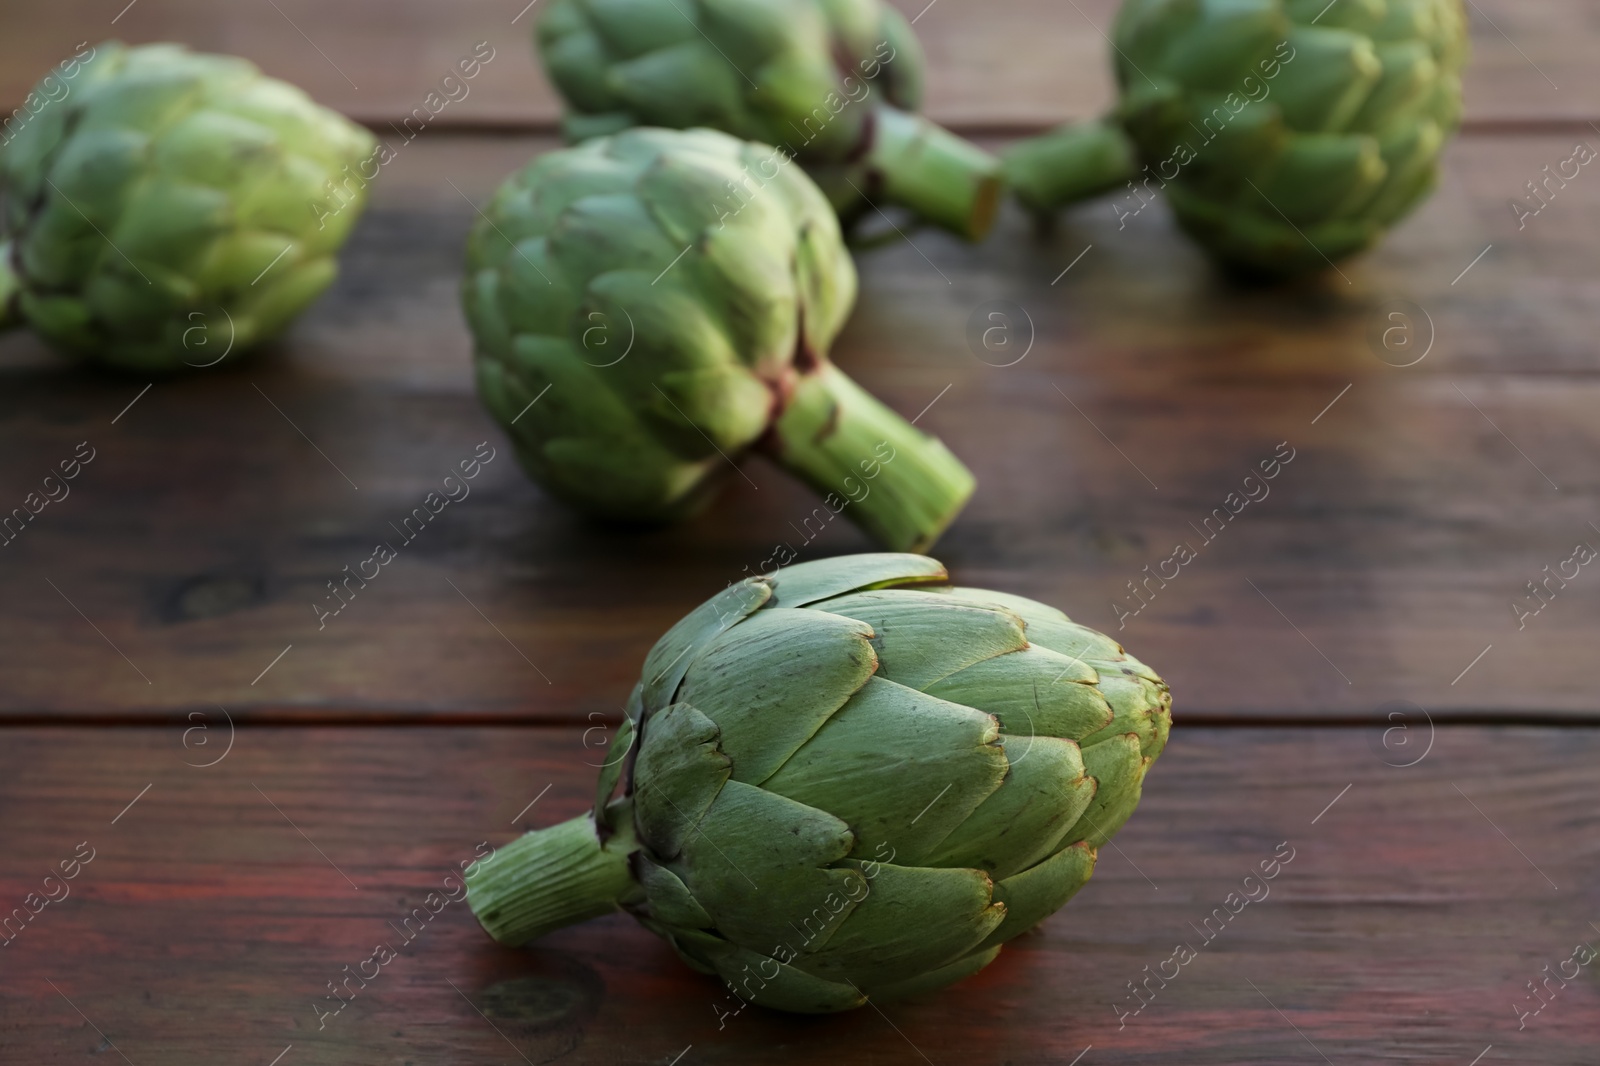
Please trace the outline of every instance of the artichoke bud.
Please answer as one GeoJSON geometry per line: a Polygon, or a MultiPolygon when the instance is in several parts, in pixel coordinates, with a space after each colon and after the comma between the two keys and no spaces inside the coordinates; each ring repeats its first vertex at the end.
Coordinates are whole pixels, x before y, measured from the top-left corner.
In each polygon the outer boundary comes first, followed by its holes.
{"type": "Polygon", "coordinates": [[[920,217],[970,239],[982,237],[991,226],[999,201],[999,162],[970,143],[914,114],[921,102],[923,58],[909,24],[899,12],[878,0],[802,0],[793,4],[761,0],[553,0],[536,28],[536,42],[549,74],[569,107],[563,127],[575,143],[638,125],[685,129],[704,125],[749,140],[780,145],[810,170],[827,175],[831,201],[851,220],[870,210],[869,195],[902,205],[920,217]]]}
{"type": "Polygon", "coordinates": [[[1460,120],[1460,73],[1467,55],[1467,29],[1459,0],[1232,0],[1125,0],[1113,33],[1121,101],[1107,121],[1068,126],[1017,144],[1004,155],[1005,176],[1024,206],[1039,214],[1134,183],[1166,192],[1180,226],[1222,264],[1248,274],[1286,276],[1315,271],[1369,247],[1426,196],[1435,182],[1439,154],[1460,120]]]}
{"type": "Polygon", "coordinates": [[[777,150],[714,131],[640,128],[545,155],[508,180],[489,204],[468,242],[463,305],[474,335],[478,383],[485,403],[508,431],[525,470],[553,494],[593,514],[624,521],[659,522],[687,514],[704,502],[743,454],[757,447],[822,493],[829,516],[845,513],[890,549],[926,548],[951,521],[973,489],[972,475],[946,449],[862,390],[829,363],[825,354],[855,299],[856,277],[835,217],[816,186],[777,150]]]}
{"type": "Polygon", "coordinates": [[[599,779],[596,812],[522,837],[469,875],[469,904],[491,935],[507,944],[522,944],[566,924],[622,908],[667,940],[696,970],[717,975],[746,1000],[794,1012],[834,1011],[938,988],[984,967],[1004,943],[1059,909],[1091,875],[1097,850],[1133,812],[1147,767],[1165,747],[1171,698],[1160,678],[1106,637],[1031,599],[944,585],[945,568],[925,556],[887,554],[848,556],[784,568],[730,587],[684,617],[653,648],[599,779]]]}
{"type": "Polygon", "coordinates": [[[278,333],[334,280],[338,251],[364,207],[367,187],[377,171],[371,134],[239,58],[193,53],[172,43],[129,47],[109,41],[62,64],[35,88],[42,103],[0,145],[0,185],[6,193],[0,286],[11,319],[28,325],[63,352],[127,369],[162,371],[211,366],[278,333]]]}

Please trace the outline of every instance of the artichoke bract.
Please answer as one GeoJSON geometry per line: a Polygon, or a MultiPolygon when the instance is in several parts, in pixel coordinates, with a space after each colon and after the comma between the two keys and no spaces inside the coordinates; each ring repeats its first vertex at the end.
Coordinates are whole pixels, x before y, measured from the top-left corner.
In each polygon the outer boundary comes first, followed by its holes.
{"type": "Polygon", "coordinates": [[[1021,203],[1040,213],[1108,191],[1129,190],[1118,214],[1124,221],[1163,191],[1182,227],[1219,261],[1249,274],[1292,275],[1320,269],[1370,246],[1433,189],[1440,152],[1459,122],[1468,33],[1460,0],[1143,0],[1125,0],[1113,32],[1120,103],[1107,120],[1062,128],[1013,147],[1005,157],[1005,173],[1021,203]]]}
{"type": "Polygon", "coordinates": [[[747,140],[780,146],[818,174],[840,212],[851,218],[879,197],[966,238],[977,239],[990,229],[1000,196],[997,159],[915,113],[921,103],[923,57],[910,25],[900,13],[878,0],[554,0],[538,24],[537,41],[546,69],[569,106],[564,130],[576,142],[636,125],[716,128],[747,140]]]}
{"type": "Polygon", "coordinates": [[[273,336],[330,284],[337,273],[336,254],[364,206],[367,179],[351,170],[372,154],[375,142],[368,132],[239,58],[192,53],[174,43],[128,47],[110,41],[41,84],[41,104],[0,148],[0,179],[6,198],[4,254],[0,254],[0,286],[13,321],[25,323],[60,351],[123,368],[157,372],[212,365],[273,336]]]}
{"type": "Polygon", "coordinates": [[[814,183],[772,149],[713,131],[639,128],[546,154],[506,181],[483,211],[469,239],[462,302],[474,336],[478,384],[485,403],[505,428],[526,471],[554,495],[600,517],[641,522],[671,521],[702,504],[755,446],[823,493],[832,512],[845,513],[889,548],[914,551],[933,543],[975,487],[972,476],[948,450],[862,390],[829,362],[825,354],[853,304],[857,280],[834,214],[814,183]]]}
{"type": "Polygon", "coordinates": [[[789,1011],[829,1012],[932,990],[975,972],[993,960],[1002,945],[1060,908],[1091,876],[1097,852],[1137,806],[1146,770],[1167,743],[1171,697],[1161,679],[1109,638],[1042,604],[1015,595],[942,585],[947,573],[936,560],[914,555],[850,555],[792,566],[730,586],[683,618],[652,648],[599,778],[593,812],[515,840],[467,878],[470,906],[493,938],[514,945],[621,908],[670,942],[690,967],[719,976],[744,1000],[789,1011]]]}

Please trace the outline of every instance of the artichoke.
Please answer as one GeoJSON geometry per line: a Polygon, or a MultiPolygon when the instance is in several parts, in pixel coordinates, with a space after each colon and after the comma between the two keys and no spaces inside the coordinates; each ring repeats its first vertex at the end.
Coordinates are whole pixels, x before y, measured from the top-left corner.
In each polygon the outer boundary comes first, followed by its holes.
{"type": "Polygon", "coordinates": [[[961,507],[975,485],[970,474],[940,443],[905,422],[833,367],[825,355],[854,301],[856,277],[835,217],[814,183],[772,149],[714,131],[639,128],[544,155],[506,182],[486,207],[469,240],[462,302],[475,338],[477,377],[483,400],[509,433],[526,472],[556,496],[603,518],[648,522],[672,520],[701,505],[743,452],[756,447],[826,495],[830,513],[847,513],[888,547],[910,551],[930,544],[961,507]]]}
{"type": "Polygon", "coordinates": [[[374,141],[370,134],[240,58],[192,53],[173,43],[132,47],[109,41],[45,78],[35,96],[45,98],[0,148],[0,182],[6,194],[5,247],[0,248],[0,287],[11,315],[69,354],[146,372],[211,365],[275,335],[335,279],[335,255],[364,205],[374,141]]]}
{"type": "Polygon", "coordinates": [[[1246,273],[1285,276],[1316,270],[1372,245],[1432,190],[1442,147],[1459,122],[1468,32],[1459,0],[1125,0],[1114,31],[1120,104],[1105,121],[1060,129],[1014,147],[1005,158],[1005,173],[1022,203],[1039,213],[1125,185],[1131,191],[1117,211],[1123,222],[1164,190],[1180,225],[1221,263],[1246,273]]]}
{"type": "Polygon", "coordinates": [[[998,162],[987,153],[916,114],[922,95],[922,54],[906,18],[879,0],[554,0],[537,26],[537,40],[546,68],[569,107],[564,129],[575,142],[636,125],[715,128],[746,139],[781,146],[821,178],[841,213],[853,217],[879,196],[970,240],[983,236],[991,226],[999,199],[998,162]]]}
{"type": "Polygon", "coordinates": [[[1057,910],[1089,879],[1098,851],[1137,806],[1146,769],[1166,745],[1171,697],[1161,679],[1109,638],[1038,602],[998,592],[927,585],[948,577],[939,562],[919,555],[848,556],[796,565],[730,586],[679,621],[652,649],[599,778],[594,811],[511,842],[467,877],[469,905],[495,940],[514,945],[620,908],[666,939],[692,968],[721,977],[743,999],[787,1011],[830,1012],[934,989],[982,969],[1005,943],[1057,910]],[[626,787],[611,798],[626,765],[626,787]]]}

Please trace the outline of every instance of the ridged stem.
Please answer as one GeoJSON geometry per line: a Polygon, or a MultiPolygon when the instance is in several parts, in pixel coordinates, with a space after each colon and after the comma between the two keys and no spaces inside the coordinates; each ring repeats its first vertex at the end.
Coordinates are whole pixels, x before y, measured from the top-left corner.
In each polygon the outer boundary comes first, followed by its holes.
{"type": "Polygon", "coordinates": [[[940,441],[914,427],[827,362],[803,376],[765,442],[772,457],[824,495],[830,510],[843,512],[891,551],[919,552],[929,547],[959,512],[976,486],[972,474],[940,441]]]}
{"type": "Polygon", "coordinates": [[[620,829],[601,843],[592,813],[526,835],[495,852],[490,861],[480,863],[466,879],[469,906],[489,934],[500,943],[518,947],[558,929],[613,912],[638,886],[630,870],[628,856],[637,849],[630,818],[617,818],[620,829]]]}
{"type": "Polygon", "coordinates": [[[994,156],[919,115],[884,106],[874,110],[871,139],[862,162],[887,200],[907,208],[923,218],[972,241],[982,238],[992,226],[1001,197],[1000,164],[994,156]]]}
{"type": "Polygon", "coordinates": [[[1036,213],[1045,213],[1106,193],[1134,179],[1138,172],[1136,150],[1120,125],[1110,119],[1066,125],[1011,146],[1002,156],[1004,178],[1021,204],[1036,213]]]}

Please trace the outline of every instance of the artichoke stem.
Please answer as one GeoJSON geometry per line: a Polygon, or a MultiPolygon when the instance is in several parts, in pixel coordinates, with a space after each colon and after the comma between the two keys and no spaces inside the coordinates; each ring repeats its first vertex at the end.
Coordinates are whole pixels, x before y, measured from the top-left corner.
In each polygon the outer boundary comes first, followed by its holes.
{"type": "Polygon", "coordinates": [[[921,116],[885,106],[874,110],[871,137],[863,163],[886,198],[923,218],[972,241],[984,237],[993,224],[1001,196],[1000,163],[994,156],[921,116]]]}
{"type": "Polygon", "coordinates": [[[0,246],[0,331],[11,329],[21,324],[18,302],[20,286],[12,265],[13,245],[9,242],[2,242],[0,246]]]}
{"type": "Polygon", "coordinates": [[[1015,144],[1003,154],[1004,177],[1021,205],[1039,215],[1106,193],[1135,179],[1139,170],[1135,148],[1118,123],[1107,119],[1064,126],[1015,144]]]}
{"type": "Polygon", "coordinates": [[[932,544],[960,510],[976,486],[974,477],[939,440],[922,432],[866,392],[830,363],[823,362],[818,369],[803,376],[766,439],[766,447],[776,460],[825,496],[825,506],[835,514],[843,511],[891,551],[920,552],[932,544]]]}
{"type": "Polygon", "coordinates": [[[522,945],[563,927],[614,912],[638,887],[629,867],[629,855],[638,848],[629,817],[615,819],[620,829],[601,843],[592,812],[550,827],[531,832],[497,851],[488,862],[481,862],[466,879],[469,905],[485,929],[496,941],[511,946],[522,945]]]}

